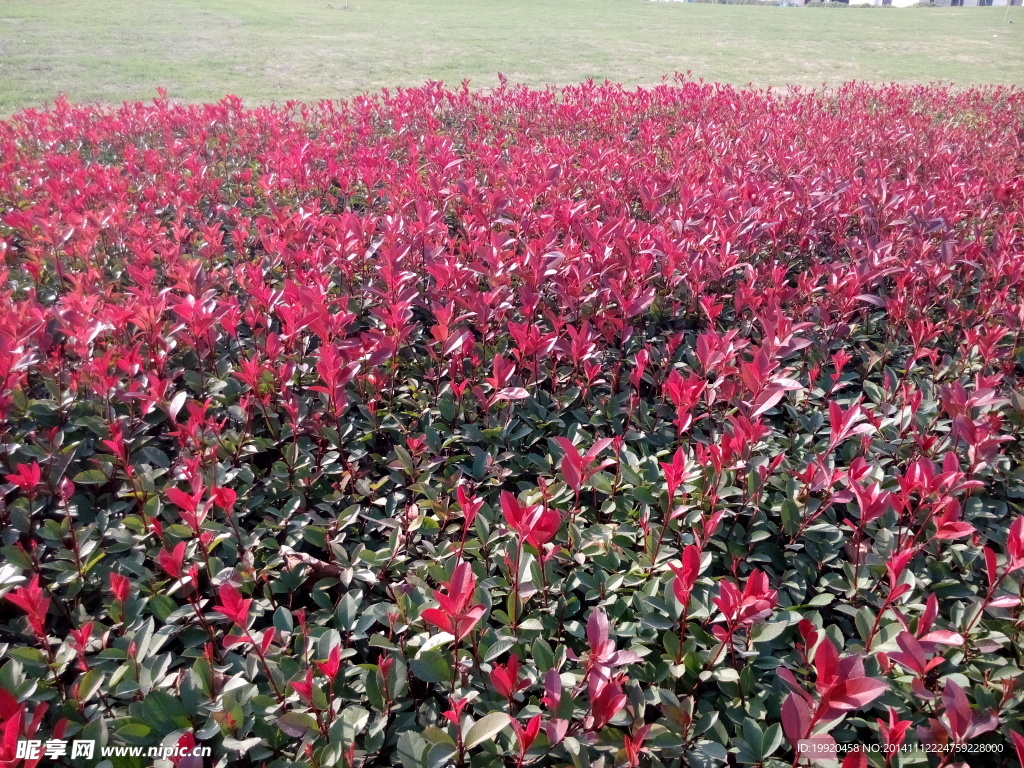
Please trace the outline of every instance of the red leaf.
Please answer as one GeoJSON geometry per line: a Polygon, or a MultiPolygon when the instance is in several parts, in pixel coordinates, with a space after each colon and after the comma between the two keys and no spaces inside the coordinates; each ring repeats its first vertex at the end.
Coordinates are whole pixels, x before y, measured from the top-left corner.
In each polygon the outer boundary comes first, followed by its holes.
{"type": "Polygon", "coordinates": [[[888,687],[884,681],[872,678],[861,678],[839,682],[822,700],[823,705],[827,702],[831,709],[842,711],[860,709],[884,694],[888,687]]]}
{"type": "Polygon", "coordinates": [[[943,540],[951,540],[965,537],[975,532],[975,527],[969,523],[963,522],[946,522],[941,524],[934,537],[943,540]]]}
{"type": "Polygon", "coordinates": [[[248,623],[248,614],[252,599],[244,599],[236,588],[230,584],[226,583],[219,588],[218,593],[221,602],[212,608],[222,614],[244,630],[248,623]]]}
{"type": "Polygon", "coordinates": [[[784,701],[781,710],[781,716],[784,732],[792,744],[796,745],[797,741],[806,737],[810,728],[811,718],[810,707],[806,701],[795,693],[791,692],[784,701]]]}
{"type": "Polygon", "coordinates": [[[996,557],[996,553],[989,547],[984,547],[983,551],[989,585],[994,585],[998,577],[998,570],[996,557]]]}
{"type": "Polygon", "coordinates": [[[958,741],[962,741],[971,726],[972,718],[972,711],[968,700],[962,688],[951,679],[947,679],[942,696],[942,700],[945,706],[945,715],[950,727],[951,735],[958,741]]]}
{"type": "Polygon", "coordinates": [[[839,663],[838,652],[832,640],[826,636],[818,645],[815,652],[814,661],[817,678],[816,685],[819,691],[824,691],[833,684],[839,663]]]}
{"type": "Polygon", "coordinates": [[[1011,730],[1010,734],[1012,738],[1015,749],[1018,759],[1022,766],[1024,766],[1024,736],[1011,730]]]}
{"type": "MultiPolygon", "coordinates": [[[[927,633],[920,638],[920,643],[937,643],[946,645],[959,646],[964,644],[965,638],[959,633],[948,630],[934,630],[927,633]]],[[[1018,600],[1014,597],[1014,605],[1018,600]]]]}
{"type": "Polygon", "coordinates": [[[511,400],[519,400],[529,398],[529,392],[525,389],[517,387],[508,387],[501,389],[495,396],[494,401],[511,400]]]}

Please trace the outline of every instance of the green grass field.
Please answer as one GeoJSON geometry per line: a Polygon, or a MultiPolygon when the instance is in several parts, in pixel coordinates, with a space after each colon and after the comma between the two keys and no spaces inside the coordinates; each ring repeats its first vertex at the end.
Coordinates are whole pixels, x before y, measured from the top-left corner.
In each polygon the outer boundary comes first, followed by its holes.
{"type": "Polygon", "coordinates": [[[967,84],[1024,82],[1024,7],[994,8],[905,9],[877,8],[824,9],[706,5],[627,0],[157,0],[1,0],[0,5],[0,114],[44,104],[61,92],[76,100],[113,102],[152,98],[160,85],[174,98],[189,101],[215,100],[231,92],[252,103],[296,99],[339,98],[387,86],[416,85],[430,78],[490,87],[502,72],[511,80],[535,85],[609,78],[630,85],[657,83],[665,75],[690,69],[695,77],[739,84],[808,86],[852,80],[919,82],[944,81],[967,84]]]}

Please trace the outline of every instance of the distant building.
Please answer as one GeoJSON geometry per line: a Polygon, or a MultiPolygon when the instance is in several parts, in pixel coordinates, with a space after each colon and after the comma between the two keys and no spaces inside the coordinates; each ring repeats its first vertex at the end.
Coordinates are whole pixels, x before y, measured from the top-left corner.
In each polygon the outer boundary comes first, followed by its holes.
{"type": "Polygon", "coordinates": [[[1017,6],[1021,5],[1022,0],[933,0],[936,5],[945,7],[952,6],[1006,6],[1008,5],[1017,6]]]}
{"type": "Polygon", "coordinates": [[[896,7],[909,7],[917,4],[920,0],[849,0],[850,5],[890,6],[896,7]]]}
{"type": "MultiPolygon", "coordinates": [[[[1020,6],[1024,0],[929,0],[936,6],[948,7],[953,6],[1005,6],[1009,5],[1020,6]]],[[[927,2],[928,0],[847,0],[850,5],[886,6],[901,7],[908,7],[916,5],[920,2],[927,2]]]]}
{"type": "MultiPolygon", "coordinates": [[[[994,6],[1021,5],[1022,0],[930,0],[937,6],[949,7],[954,6],[994,6]]],[[[880,6],[907,7],[916,5],[923,0],[849,0],[849,5],[863,5],[880,6]]]]}

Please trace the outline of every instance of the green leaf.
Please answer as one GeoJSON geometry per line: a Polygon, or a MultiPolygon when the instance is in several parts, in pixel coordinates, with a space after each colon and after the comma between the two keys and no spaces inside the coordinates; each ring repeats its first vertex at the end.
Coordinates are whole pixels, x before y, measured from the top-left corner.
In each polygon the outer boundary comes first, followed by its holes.
{"type": "Polygon", "coordinates": [[[415,467],[412,457],[404,447],[396,445],[394,448],[399,461],[405,471],[410,474],[414,473],[415,467]]]}
{"type": "Polygon", "coordinates": [[[490,662],[496,659],[515,646],[515,641],[508,638],[503,638],[498,640],[486,650],[483,661],[490,662]]]}
{"type": "Polygon", "coordinates": [[[23,548],[10,546],[0,548],[4,560],[8,563],[22,570],[31,571],[34,569],[35,565],[28,553],[23,548]]]}
{"type": "Polygon", "coordinates": [[[549,644],[541,638],[537,638],[533,644],[532,651],[533,658],[540,672],[545,672],[555,666],[555,658],[554,653],[549,644]]]}
{"type": "Polygon", "coordinates": [[[339,602],[336,614],[339,629],[350,631],[354,625],[358,615],[358,607],[361,600],[361,593],[356,593],[348,592],[339,602]],[[358,595],[359,599],[355,596],[358,595]]]}
{"type": "Polygon", "coordinates": [[[180,701],[164,691],[159,689],[151,691],[144,701],[143,706],[147,722],[159,735],[164,736],[182,728],[188,728],[192,726],[180,701]]]}
{"type": "Polygon", "coordinates": [[[345,744],[349,744],[354,743],[356,737],[365,727],[369,720],[370,712],[364,708],[357,706],[349,706],[342,712],[339,722],[343,724],[342,731],[342,739],[345,744]]]}
{"type": "Polygon", "coordinates": [[[457,406],[453,398],[447,396],[440,399],[438,403],[438,407],[441,415],[445,421],[450,422],[454,419],[457,413],[457,406]]]}
{"type": "Polygon", "coordinates": [[[796,534],[799,529],[801,518],[800,510],[796,503],[791,499],[786,499],[782,502],[781,509],[781,516],[783,529],[788,534],[792,535],[796,534]]]}
{"type": "Polygon", "coordinates": [[[48,660],[41,651],[33,647],[22,646],[11,649],[6,652],[6,656],[10,658],[15,659],[24,664],[31,666],[47,666],[48,660]]]}
{"type": "Polygon", "coordinates": [[[726,763],[728,759],[728,753],[725,747],[720,743],[708,740],[701,740],[687,753],[689,764],[693,768],[716,768],[726,763]]]}
{"type": "Polygon", "coordinates": [[[163,623],[178,607],[174,599],[165,594],[157,594],[149,598],[147,604],[148,610],[158,619],[163,623]]]}
{"type": "Polygon", "coordinates": [[[398,739],[397,754],[403,768],[425,768],[426,762],[427,743],[418,733],[407,731],[398,739]]]}
{"type": "Polygon", "coordinates": [[[417,656],[421,656],[435,649],[448,644],[455,639],[454,635],[446,632],[440,632],[430,636],[423,644],[418,651],[417,656]]]}
{"type": "Polygon", "coordinates": [[[607,472],[601,471],[594,474],[589,481],[592,487],[601,493],[607,495],[611,494],[614,477],[607,472]]]}
{"type": "Polygon", "coordinates": [[[736,682],[740,679],[740,675],[734,668],[726,666],[722,666],[712,672],[712,676],[721,682],[736,682]]]}
{"type": "Polygon", "coordinates": [[[278,608],[273,617],[273,623],[274,627],[278,632],[287,633],[292,632],[294,627],[292,613],[282,606],[278,608]]]}
{"type": "Polygon", "coordinates": [[[102,470],[96,469],[91,469],[79,473],[73,478],[74,484],[91,485],[101,485],[107,483],[110,479],[102,470]]]}
{"type": "Polygon", "coordinates": [[[429,726],[423,730],[422,735],[426,740],[432,744],[444,743],[453,747],[457,746],[455,740],[444,730],[435,726],[429,726]]]}
{"type": "Polygon", "coordinates": [[[781,746],[783,738],[783,733],[779,722],[769,726],[762,735],[760,756],[762,760],[770,756],[781,746]]]}
{"type": "Polygon", "coordinates": [[[316,721],[311,715],[295,711],[291,711],[284,714],[277,719],[277,724],[281,731],[294,738],[302,738],[310,731],[316,731],[318,728],[316,721]]]}
{"type": "Polygon", "coordinates": [[[880,387],[872,382],[865,379],[866,380],[861,381],[861,386],[871,402],[878,404],[882,402],[885,398],[885,393],[880,387]]]}
{"type": "Polygon", "coordinates": [[[744,718],[742,725],[742,734],[744,739],[755,748],[759,748],[762,737],[762,731],[756,722],[749,718],[744,718]]]}
{"type": "Polygon", "coordinates": [[[482,718],[473,725],[466,734],[465,741],[466,748],[470,749],[484,742],[492,739],[505,728],[509,725],[509,716],[503,712],[492,712],[482,718]]]}
{"type": "Polygon", "coordinates": [[[153,742],[155,735],[152,728],[145,724],[137,722],[130,722],[115,731],[115,735],[120,739],[130,745],[147,745],[153,742]]]}
{"type": "Polygon", "coordinates": [[[815,596],[805,604],[809,607],[821,607],[829,605],[835,600],[835,596],[830,593],[822,593],[815,596]]]}
{"type": "Polygon", "coordinates": [[[414,676],[424,682],[433,683],[445,682],[451,678],[451,670],[449,665],[442,654],[437,651],[427,651],[418,658],[409,661],[409,666],[414,676]]]}
{"type": "Polygon", "coordinates": [[[871,633],[872,627],[875,621],[875,615],[868,606],[864,606],[855,614],[855,624],[861,639],[866,642],[871,633]]]}
{"type": "Polygon", "coordinates": [[[442,743],[432,745],[427,754],[427,768],[448,768],[451,764],[451,758],[456,754],[456,750],[453,746],[442,743]]]}
{"type": "Polygon", "coordinates": [[[385,708],[385,701],[381,684],[381,675],[376,667],[367,671],[365,682],[366,695],[370,703],[375,709],[383,711],[385,708]]]}
{"type": "Polygon", "coordinates": [[[751,765],[760,761],[757,752],[757,747],[750,744],[748,740],[740,737],[736,737],[731,741],[731,745],[735,750],[735,758],[737,762],[743,765],[751,765]]]}
{"type": "Polygon", "coordinates": [[[762,624],[755,634],[752,634],[752,641],[755,643],[772,641],[782,635],[789,626],[789,621],[775,621],[762,624]]]}
{"type": "Polygon", "coordinates": [[[82,677],[79,683],[78,690],[78,701],[83,703],[88,702],[90,698],[94,695],[103,683],[104,675],[97,669],[94,668],[87,671],[82,677]]]}

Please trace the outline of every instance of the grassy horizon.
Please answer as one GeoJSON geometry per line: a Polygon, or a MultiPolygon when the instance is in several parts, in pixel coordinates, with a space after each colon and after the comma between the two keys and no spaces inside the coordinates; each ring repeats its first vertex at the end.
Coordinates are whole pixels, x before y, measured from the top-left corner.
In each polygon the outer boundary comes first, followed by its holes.
{"type": "Polygon", "coordinates": [[[212,101],[232,92],[251,104],[296,99],[343,98],[384,87],[413,86],[432,78],[454,85],[467,78],[476,87],[494,86],[500,71],[511,81],[535,85],[611,79],[629,86],[654,84],[678,71],[725,83],[765,86],[837,84],[848,80],[988,84],[1024,83],[1024,8],[870,8],[824,9],[712,5],[627,0],[470,0],[449,4],[424,0],[6,0],[0,6],[0,115],[45,104],[61,93],[76,101],[114,102],[152,98],[160,86],[181,101],[212,101]]]}

